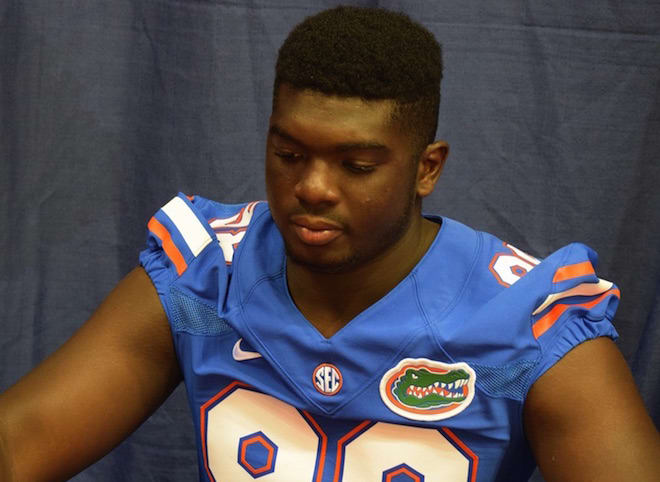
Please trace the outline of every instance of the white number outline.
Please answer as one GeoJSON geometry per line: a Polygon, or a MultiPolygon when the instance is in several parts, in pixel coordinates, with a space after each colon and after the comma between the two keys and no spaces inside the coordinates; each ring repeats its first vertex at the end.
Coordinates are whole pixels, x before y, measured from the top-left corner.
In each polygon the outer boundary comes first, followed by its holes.
{"type": "Polygon", "coordinates": [[[494,255],[489,264],[489,269],[498,283],[506,287],[509,287],[540,263],[540,260],[526,253],[507,243],[503,243],[504,247],[508,249],[508,252],[499,252],[494,255]],[[513,269],[518,269],[523,270],[517,272],[513,269]]]}
{"type": "MultiPolygon", "coordinates": [[[[210,481],[216,482],[216,479],[210,469],[208,460],[207,433],[208,414],[213,408],[238,389],[245,389],[252,392],[263,394],[246,383],[236,380],[228,385],[200,406],[200,425],[201,447],[205,471],[210,481]]],[[[345,452],[348,445],[377,424],[385,422],[376,422],[369,420],[364,420],[337,440],[335,465],[332,478],[333,482],[342,482],[345,463],[345,452]]],[[[328,451],[328,436],[310,413],[304,410],[297,410],[318,438],[319,442],[317,449],[313,477],[313,482],[322,482],[328,451]]],[[[476,482],[479,458],[453,431],[446,427],[435,428],[456,450],[461,455],[468,461],[468,468],[465,481],[470,482],[476,482]]]]}
{"type": "Polygon", "coordinates": [[[235,215],[228,218],[213,218],[207,221],[215,233],[219,244],[223,252],[226,264],[231,266],[234,253],[238,245],[242,240],[254,213],[254,210],[259,201],[254,201],[245,206],[235,215]]]}

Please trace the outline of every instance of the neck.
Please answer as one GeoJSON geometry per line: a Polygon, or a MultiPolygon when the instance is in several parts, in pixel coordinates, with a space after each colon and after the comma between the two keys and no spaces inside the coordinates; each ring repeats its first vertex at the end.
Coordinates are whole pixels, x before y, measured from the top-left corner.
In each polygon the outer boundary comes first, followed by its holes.
{"type": "Polygon", "coordinates": [[[305,317],[326,337],[331,336],[356,316],[384,296],[406,277],[428,250],[440,226],[419,216],[400,240],[379,256],[346,272],[328,273],[315,271],[287,259],[287,281],[292,298],[305,317]]]}

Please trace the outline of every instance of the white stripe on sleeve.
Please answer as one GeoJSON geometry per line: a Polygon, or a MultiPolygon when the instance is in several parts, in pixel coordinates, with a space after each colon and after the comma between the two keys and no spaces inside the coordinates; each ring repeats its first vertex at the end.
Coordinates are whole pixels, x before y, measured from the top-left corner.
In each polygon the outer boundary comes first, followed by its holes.
{"type": "Polygon", "coordinates": [[[181,234],[189,248],[195,257],[212,241],[212,239],[202,224],[191,209],[184,200],[177,196],[167,203],[162,209],[175,225],[181,234]]]}
{"type": "Polygon", "coordinates": [[[572,296],[592,296],[600,294],[609,290],[613,285],[613,283],[607,280],[599,279],[598,283],[583,283],[568,290],[549,295],[544,301],[533,313],[534,316],[545,309],[550,305],[560,299],[572,296]]]}

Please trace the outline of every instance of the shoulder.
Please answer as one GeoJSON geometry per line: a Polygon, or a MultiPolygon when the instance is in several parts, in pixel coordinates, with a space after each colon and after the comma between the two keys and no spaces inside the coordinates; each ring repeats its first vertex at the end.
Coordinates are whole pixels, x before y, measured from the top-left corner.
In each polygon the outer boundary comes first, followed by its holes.
{"type": "MultiPolygon", "coordinates": [[[[449,218],[443,218],[443,225],[429,256],[430,260],[424,269],[419,270],[420,277],[435,289],[439,285],[462,284],[461,301],[477,308],[491,301],[497,304],[500,299],[510,305],[513,298],[518,301],[512,304],[527,313],[545,314],[548,308],[555,307],[557,302],[581,301],[578,296],[594,296],[608,292],[618,299],[619,291],[613,283],[599,278],[596,273],[598,258],[597,253],[584,244],[573,243],[561,248],[544,258],[539,258],[520,249],[514,245],[485,232],[475,230],[449,218]],[[434,283],[437,279],[443,283],[434,283]]],[[[547,319],[534,328],[538,336],[547,331],[547,319]]]]}
{"type": "Polygon", "coordinates": [[[217,311],[219,301],[223,300],[228,290],[237,253],[242,249],[244,236],[259,222],[257,218],[271,219],[266,203],[257,201],[237,204],[223,204],[198,196],[189,196],[178,194],[155,213],[149,220],[146,247],[140,254],[140,262],[154,284],[170,321],[190,318],[190,316],[177,316],[178,311],[190,304],[185,301],[189,298],[202,309],[217,311]]]}
{"type": "MultiPolygon", "coordinates": [[[[544,258],[537,258],[508,243],[486,233],[480,233],[481,247],[476,257],[472,280],[476,287],[475,292],[486,296],[490,309],[505,310],[520,319],[525,319],[530,336],[543,345],[556,336],[563,322],[578,318],[587,318],[591,321],[612,320],[620,297],[620,291],[613,282],[599,278],[596,272],[598,257],[595,251],[582,243],[573,243],[560,248],[544,258]]],[[[598,336],[598,329],[591,333],[583,333],[588,338],[598,336]]],[[[604,335],[615,336],[614,332],[605,330],[604,335]]]]}
{"type": "Polygon", "coordinates": [[[195,260],[211,245],[210,251],[221,255],[229,266],[232,262],[234,253],[256,214],[267,210],[266,204],[256,201],[238,204],[223,204],[198,196],[187,196],[180,193],[158,210],[148,222],[147,248],[141,253],[140,260],[149,273],[158,271],[169,281],[182,275],[195,260]]]}
{"type": "Polygon", "coordinates": [[[618,304],[619,290],[613,283],[599,278],[596,273],[597,254],[585,245],[577,243],[565,246],[541,260],[490,234],[476,231],[450,220],[445,223],[450,240],[436,245],[433,264],[424,277],[422,302],[429,316],[435,335],[443,349],[453,358],[468,361],[480,370],[482,387],[490,393],[523,400],[532,383],[574,347],[587,340],[603,336],[615,338],[616,332],[611,322],[618,304]]]}

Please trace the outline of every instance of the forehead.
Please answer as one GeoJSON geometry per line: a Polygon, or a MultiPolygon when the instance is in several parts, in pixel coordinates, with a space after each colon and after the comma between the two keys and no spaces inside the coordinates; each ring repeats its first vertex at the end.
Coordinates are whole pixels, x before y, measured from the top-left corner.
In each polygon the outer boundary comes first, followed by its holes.
{"type": "Polygon", "coordinates": [[[270,120],[271,133],[285,132],[301,140],[308,139],[316,144],[323,143],[351,142],[362,143],[378,142],[393,148],[402,141],[393,125],[394,100],[379,100],[369,101],[354,97],[343,97],[324,94],[316,91],[295,89],[287,85],[281,85],[277,93],[277,99],[270,120]]]}

